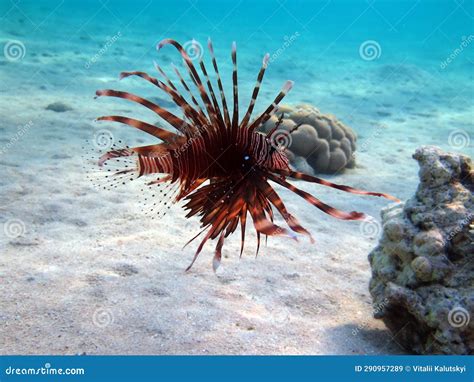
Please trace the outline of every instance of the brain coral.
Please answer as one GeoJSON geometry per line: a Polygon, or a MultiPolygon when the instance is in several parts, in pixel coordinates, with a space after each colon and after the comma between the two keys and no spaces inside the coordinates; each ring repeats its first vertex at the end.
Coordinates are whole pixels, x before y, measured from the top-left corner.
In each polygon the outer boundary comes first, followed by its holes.
{"type": "Polygon", "coordinates": [[[280,116],[284,113],[284,118],[278,129],[286,131],[291,131],[296,128],[291,134],[288,143],[287,152],[292,165],[301,171],[308,171],[308,166],[316,173],[336,173],[347,167],[354,167],[355,163],[353,155],[356,148],[356,134],[348,127],[331,115],[322,114],[316,107],[306,104],[300,104],[295,107],[283,106],[279,109],[279,112],[263,125],[262,130],[267,132],[274,127],[280,116]]]}

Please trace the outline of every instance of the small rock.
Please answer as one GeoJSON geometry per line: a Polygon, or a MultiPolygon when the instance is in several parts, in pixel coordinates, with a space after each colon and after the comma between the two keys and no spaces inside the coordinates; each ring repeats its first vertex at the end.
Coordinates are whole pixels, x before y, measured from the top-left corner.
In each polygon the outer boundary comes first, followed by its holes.
{"type": "Polygon", "coordinates": [[[421,257],[416,257],[411,263],[411,267],[415,273],[416,276],[419,280],[424,281],[428,281],[431,279],[432,271],[432,267],[431,263],[429,259],[423,256],[419,256],[421,257]]]}
{"type": "Polygon", "coordinates": [[[56,112],[65,112],[73,110],[70,106],[61,102],[55,102],[50,104],[44,109],[49,110],[56,112]]]}

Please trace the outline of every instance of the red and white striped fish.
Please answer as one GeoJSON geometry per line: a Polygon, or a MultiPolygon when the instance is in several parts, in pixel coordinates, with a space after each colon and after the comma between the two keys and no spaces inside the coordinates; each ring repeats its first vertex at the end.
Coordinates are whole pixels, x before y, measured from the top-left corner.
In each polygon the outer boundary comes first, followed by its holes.
{"type": "Polygon", "coordinates": [[[128,125],[148,133],[163,142],[146,146],[111,150],[100,157],[99,166],[105,166],[111,161],[126,157],[133,159],[133,166],[115,172],[115,176],[131,176],[135,178],[149,175],[160,176],[149,185],[166,183],[178,186],[178,191],[174,201],[185,199],[186,217],[200,216],[202,232],[189,241],[206,232],[188,269],[192,266],[208,239],[218,239],[213,263],[214,271],[220,263],[224,239],[241,226],[241,256],[243,251],[247,216],[250,215],[257,234],[257,254],[260,243],[260,235],[286,235],[296,240],[296,233],[306,235],[314,242],[311,235],[286,208],[283,202],[272,186],[273,182],[289,189],[317,208],[330,215],[342,220],[361,220],[366,216],[359,212],[344,212],[327,205],[308,193],[295,187],[287,179],[299,179],[356,194],[377,196],[397,200],[390,195],[360,190],[326,181],[322,179],[291,170],[285,152],[277,146],[274,135],[282,118],[268,134],[262,134],[257,130],[278,110],[278,105],[294,84],[288,80],[272,103],[256,118],[252,120],[252,114],[269,58],[268,54],[264,57],[250,103],[240,123],[239,110],[236,44],[232,44],[233,80],[233,109],[230,115],[211,40],[208,45],[217,81],[220,102],[217,97],[203,61],[199,58],[200,74],[184,48],[178,42],[167,38],[157,45],[158,50],[167,45],[173,45],[182,56],[192,84],[187,83],[177,68],[173,67],[185,94],[180,93],[177,87],[159,66],[155,65],[164,80],[152,77],[143,72],[123,72],[120,77],[139,76],[159,88],[181,109],[183,116],[179,117],[157,104],[133,94],[114,90],[98,90],[95,95],[123,98],[142,105],[151,110],[174,128],[173,132],[140,120],[118,115],[98,117],[99,121],[113,121],[128,125]],[[273,223],[274,209],[283,217],[289,228],[280,227],[273,223]],[[198,98],[193,94],[193,90],[198,92],[198,98]]]}

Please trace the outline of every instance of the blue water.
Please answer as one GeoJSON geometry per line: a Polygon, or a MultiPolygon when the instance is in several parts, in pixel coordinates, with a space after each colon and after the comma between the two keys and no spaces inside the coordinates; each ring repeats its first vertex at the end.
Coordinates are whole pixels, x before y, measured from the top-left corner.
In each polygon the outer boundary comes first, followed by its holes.
{"type": "MultiPolygon", "coordinates": [[[[133,1],[2,1],[0,5],[2,44],[19,40],[24,57],[14,62],[0,55],[3,116],[10,122],[23,122],[14,117],[22,110],[8,103],[8,95],[44,98],[92,95],[97,88],[107,85],[123,70],[143,70],[153,73],[153,59],[169,70],[169,63],[181,61],[170,47],[157,54],[155,44],[163,38],[171,37],[183,43],[195,39],[206,49],[207,38],[212,37],[227,89],[230,82],[230,48],[232,40],[237,42],[242,103],[247,101],[263,55],[267,52],[276,57],[266,75],[263,101],[268,102],[287,78],[295,81],[295,86],[287,101],[291,103],[307,102],[335,115],[361,133],[372,123],[408,119],[411,108],[433,118],[402,127],[411,133],[417,134],[415,125],[436,125],[437,143],[424,136],[425,143],[445,144],[450,128],[460,128],[472,134],[472,63],[473,1],[273,1],[133,1]],[[367,61],[361,58],[360,50],[365,43],[376,47],[367,61]],[[390,114],[389,119],[376,113],[381,110],[390,114]],[[454,58],[446,66],[446,60],[454,54],[454,58]],[[459,120],[445,118],[454,114],[459,120]],[[112,39],[113,43],[100,53],[112,39]]],[[[87,114],[86,100],[76,108],[87,114]]],[[[41,108],[42,104],[34,102],[33,107],[41,108]]],[[[460,150],[473,149],[470,144],[460,150]]]]}
{"type": "MultiPolygon", "coordinates": [[[[96,89],[115,88],[149,97],[176,111],[167,98],[140,78],[117,79],[121,71],[141,70],[156,76],[154,60],[169,74],[171,62],[183,68],[179,54],[168,46],[157,52],[156,44],[164,38],[173,38],[185,45],[195,38],[210,71],[207,39],[211,36],[228,98],[231,93],[231,43],[237,41],[241,108],[246,108],[265,52],[271,56],[256,109],[263,112],[286,80],[294,80],[294,87],[282,103],[309,103],[338,118],[358,133],[357,167],[329,178],[341,183],[392,194],[404,200],[412,196],[418,184],[417,165],[411,155],[420,145],[433,145],[472,156],[474,144],[473,64],[474,60],[474,1],[465,0],[241,1],[148,1],[44,1],[0,0],[0,223],[5,226],[1,238],[2,265],[12,286],[0,300],[10,302],[5,310],[11,326],[7,352],[22,352],[13,345],[19,338],[39,338],[23,345],[26,351],[49,353],[201,353],[202,346],[212,353],[399,353],[397,346],[371,342],[373,331],[367,337],[351,335],[351,326],[383,330],[372,318],[367,288],[370,271],[366,255],[376,244],[376,237],[363,237],[356,223],[341,222],[314,211],[289,192],[282,191],[285,202],[317,239],[317,246],[269,240],[270,249],[261,262],[254,260],[254,237],[250,236],[250,255],[238,261],[239,239],[228,240],[226,266],[231,276],[217,281],[209,267],[212,251],[208,247],[196,266],[203,276],[181,277],[196,247],[179,252],[182,245],[198,231],[197,222],[185,220],[183,210],[174,211],[168,220],[151,223],[131,204],[141,195],[134,189],[107,193],[91,188],[83,169],[82,148],[103,127],[130,145],[156,143],[144,134],[127,127],[92,122],[99,115],[122,114],[156,123],[156,114],[120,99],[93,99],[96,89]],[[110,309],[122,331],[91,327],[91,316],[97,306],[110,309]],[[296,301],[296,308],[289,311],[299,324],[286,330],[287,305],[296,301]],[[19,238],[6,234],[7,222],[15,222],[24,234],[19,238]],[[282,309],[283,324],[274,327],[268,323],[275,309],[282,309]],[[63,337],[50,332],[51,320],[57,320],[63,337]],[[257,316],[257,330],[240,330],[254,320],[257,316]],[[177,307],[193,307],[191,319],[177,307]],[[22,322],[36,316],[27,326],[14,321],[19,314],[22,322]],[[193,320],[194,329],[176,324],[193,320]],[[281,336],[268,341],[268,333],[281,336]]],[[[300,187],[345,210],[361,210],[377,218],[387,201],[347,196],[310,185],[300,187]]]]}

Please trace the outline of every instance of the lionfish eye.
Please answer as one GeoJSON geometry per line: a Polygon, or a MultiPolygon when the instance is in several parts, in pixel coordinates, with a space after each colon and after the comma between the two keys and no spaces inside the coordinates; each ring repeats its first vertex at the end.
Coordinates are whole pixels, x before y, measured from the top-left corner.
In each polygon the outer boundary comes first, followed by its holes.
{"type": "Polygon", "coordinates": [[[245,155],[244,158],[244,160],[248,160],[251,158],[247,155],[245,155]]]}

